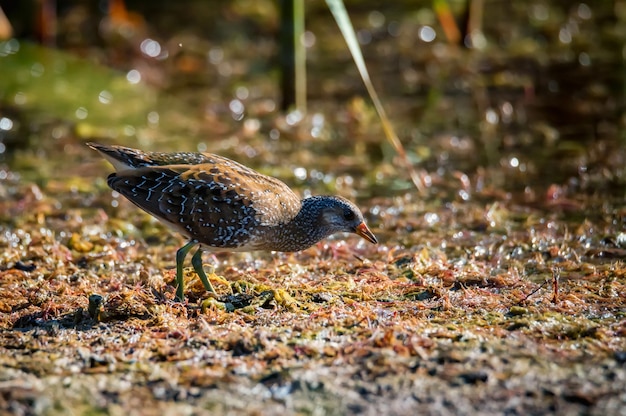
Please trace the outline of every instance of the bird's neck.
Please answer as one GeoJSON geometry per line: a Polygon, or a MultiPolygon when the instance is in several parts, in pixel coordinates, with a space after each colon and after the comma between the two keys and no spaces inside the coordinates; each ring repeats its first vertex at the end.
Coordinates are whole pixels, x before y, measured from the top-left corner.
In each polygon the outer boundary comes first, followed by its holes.
{"type": "Polygon", "coordinates": [[[322,197],[311,197],[302,200],[302,206],[298,214],[289,222],[273,228],[272,233],[276,235],[269,239],[275,243],[271,250],[288,252],[299,251],[307,248],[333,233],[334,231],[323,225],[320,221],[320,215],[324,202],[322,197]]]}

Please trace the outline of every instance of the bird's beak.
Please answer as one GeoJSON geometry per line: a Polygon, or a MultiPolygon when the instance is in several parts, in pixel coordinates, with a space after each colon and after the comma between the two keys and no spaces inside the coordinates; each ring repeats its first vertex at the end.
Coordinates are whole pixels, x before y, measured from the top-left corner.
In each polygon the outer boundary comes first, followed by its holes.
{"type": "Polygon", "coordinates": [[[371,243],[376,244],[378,243],[377,239],[364,222],[363,222],[357,226],[355,230],[355,233],[371,243]]]}

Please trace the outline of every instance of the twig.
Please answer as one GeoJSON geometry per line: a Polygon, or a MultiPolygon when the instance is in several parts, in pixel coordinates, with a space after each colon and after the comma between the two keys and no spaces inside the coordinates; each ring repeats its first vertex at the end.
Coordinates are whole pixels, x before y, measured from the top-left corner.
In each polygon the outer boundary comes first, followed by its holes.
{"type": "Polygon", "coordinates": [[[558,267],[553,267],[552,270],[553,276],[552,280],[553,286],[553,293],[552,302],[554,303],[558,303],[559,291],[559,282],[561,269],[558,267]]]}
{"type": "Polygon", "coordinates": [[[549,281],[549,279],[545,279],[543,283],[541,285],[531,292],[521,300],[520,301],[515,304],[518,305],[519,305],[526,301],[527,299],[536,293],[544,287],[549,281]]]}

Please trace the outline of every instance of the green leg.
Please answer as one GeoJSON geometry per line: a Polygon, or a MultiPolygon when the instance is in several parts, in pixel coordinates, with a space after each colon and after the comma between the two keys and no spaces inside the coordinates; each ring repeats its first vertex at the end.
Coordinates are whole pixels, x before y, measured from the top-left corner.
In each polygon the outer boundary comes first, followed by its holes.
{"type": "Polygon", "coordinates": [[[183,267],[183,263],[188,253],[197,243],[196,241],[192,240],[178,250],[176,254],[176,281],[177,283],[176,298],[182,302],[184,299],[184,288],[183,267]]]}
{"type": "Polygon", "coordinates": [[[206,290],[216,294],[216,293],[210,281],[205,273],[203,269],[202,258],[202,251],[200,247],[193,256],[191,261],[194,269],[198,275],[202,282],[206,290]]]}

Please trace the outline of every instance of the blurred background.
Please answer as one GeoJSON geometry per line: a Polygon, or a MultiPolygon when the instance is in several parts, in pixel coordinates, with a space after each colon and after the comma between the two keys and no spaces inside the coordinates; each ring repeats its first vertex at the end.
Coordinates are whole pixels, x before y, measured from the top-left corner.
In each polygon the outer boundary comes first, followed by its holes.
{"type": "MultiPolygon", "coordinates": [[[[324,1],[305,1],[305,30],[301,40],[307,55],[307,111],[282,110],[280,51],[281,7],[285,2],[258,0],[211,1],[65,0],[1,1],[0,6],[6,17],[0,28],[0,158],[5,178],[18,177],[38,182],[91,175],[81,160],[96,158],[81,144],[91,139],[154,150],[196,150],[220,153],[315,192],[333,192],[362,197],[403,195],[415,189],[406,172],[398,168],[397,152],[389,145],[345,42],[324,1]]],[[[351,1],[345,2],[373,82],[410,159],[434,194],[454,199],[514,197],[531,204],[579,193],[623,197],[626,84],[626,1],[452,0],[391,2],[351,1]]]]}

